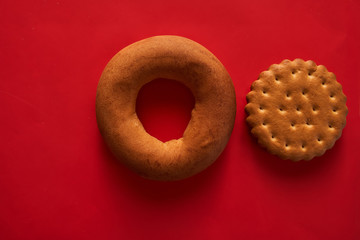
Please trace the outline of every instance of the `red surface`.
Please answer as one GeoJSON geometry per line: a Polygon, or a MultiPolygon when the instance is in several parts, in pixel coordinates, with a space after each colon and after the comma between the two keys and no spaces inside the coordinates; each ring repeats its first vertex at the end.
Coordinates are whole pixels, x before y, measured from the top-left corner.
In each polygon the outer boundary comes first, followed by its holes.
{"type": "MultiPolygon", "coordinates": [[[[327,239],[360,239],[360,157],[359,146],[360,130],[359,19],[360,5],[358,1],[167,1],[0,1],[0,12],[0,239],[327,239]],[[172,34],[184,36],[203,44],[223,62],[233,79],[237,95],[237,115],[235,127],[227,148],[215,164],[203,172],[187,180],[164,183],[142,179],[117,162],[106,147],[98,131],[95,116],[95,93],[99,77],[108,60],[123,47],[142,38],[161,34],[172,34]],[[314,60],[336,74],[348,99],[349,113],[343,135],[333,148],[324,155],[309,162],[295,163],[278,159],[259,147],[249,133],[244,120],[245,95],[260,72],[286,58],[293,59],[297,57],[314,60]]],[[[138,111],[148,131],[162,139],[180,136],[187,123],[193,102],[188,90],[170,81],[160,80],[144,88],[138,101],[138,111]]]]}

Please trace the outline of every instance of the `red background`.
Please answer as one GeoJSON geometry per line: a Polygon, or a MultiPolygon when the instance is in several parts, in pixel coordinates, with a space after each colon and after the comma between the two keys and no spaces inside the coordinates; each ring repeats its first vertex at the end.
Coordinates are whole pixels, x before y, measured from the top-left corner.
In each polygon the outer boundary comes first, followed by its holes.
{"type": "MultiPolygon", "coordinates": [[[[360,159],[359,146],[360,130],[359,19],[360,5],[358,1],[194,1],[3,1],[0,7],[0,239],[360,239],[360,159]],[[158,182],[142,179],[117,162],[106,147],[98,131],[95,116],[95,95],[99,77],[108,60],[123,47],[140,39],[161,34],[173,34],[187,37],[204,45],[222,61],[232,77],[237,93],[237,115],[234,131],[227,147],[219,159],[208,169],[189,179],[176,182],[158,182]],[[298,57],[324,65],[335,74],[348,98],[349,113],[343,135],[331,150],[309,162],[295,163],[278,159],[259,147],[249,133],[245,121],[245,97],[252,82],[273,63],[298,57]]],[[[187,124],[193,103],[191,93],[181,85],[165,80],[158,80],[143,88],[138,99],[138,113],[148,131],[162,140],[180,136],[187,124]]]]}

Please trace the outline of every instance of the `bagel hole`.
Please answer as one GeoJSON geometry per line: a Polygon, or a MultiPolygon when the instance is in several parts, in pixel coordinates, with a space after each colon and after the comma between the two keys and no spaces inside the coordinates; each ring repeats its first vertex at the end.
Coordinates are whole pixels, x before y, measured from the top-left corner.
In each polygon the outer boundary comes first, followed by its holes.
{"type": "Polygon", "coordinates": [[[178,81],[169,79],[158,78],[144,85],[140,90],[137,97],[136,106],[136,112],[147,133],[161,141],[164,142],[174,139],[178,139],[182,137],[185,130],[191,118],[191,113],[195,103],[195,99],[190,89],[178,81]]]}

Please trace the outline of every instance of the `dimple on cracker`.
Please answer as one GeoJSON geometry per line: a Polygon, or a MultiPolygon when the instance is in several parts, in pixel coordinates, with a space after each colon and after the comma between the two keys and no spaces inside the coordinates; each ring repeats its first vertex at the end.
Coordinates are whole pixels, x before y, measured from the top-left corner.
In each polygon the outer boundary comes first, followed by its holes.
{"type": "Polygon", "coordinates": [[[324,154],[326,150],[332,148],[336,140],[341,136],[342,130],[346,123],[346,116],[348,112],[346,105],[346,97],[342,91],[342,86],[337,82],[334,74],[330,72],[322,65],[317,66],[312,60],[306,61],[299,59],[293,61],[285,60],[278,64],[271,65],[269,69],[261,73],[258,80],[254,81],[251,86],[251,90],[247,95],[247,104],[245,108],[248,115],[246,120],[251,129],[251,133],[258,139],[258,143],[272,153],[284,159],[290,159],[295,161],[302,160],[309,160],[316,156],[324,154]]]}

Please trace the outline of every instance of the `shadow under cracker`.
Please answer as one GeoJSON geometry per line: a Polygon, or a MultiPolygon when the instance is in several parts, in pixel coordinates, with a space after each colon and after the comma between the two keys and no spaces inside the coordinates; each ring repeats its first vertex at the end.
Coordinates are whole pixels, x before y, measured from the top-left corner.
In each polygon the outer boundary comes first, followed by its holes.
{"type": "Polygon", "coordinates": [[[342,142],[342,138],[336,141],[335,145],[330,149],[325,152],[322,156],[315,157],[308,161],[302,160],[297,162],[289,160],[284,160],[270,153],[264,148],[260,146],[257,142],[257,140],[251,133],[250,127],[247,124],[245,119],[243,122],[244,123],[248,133],[248,140],[250,141],[252,153],[253,158],[256,163],[257,167],[263,171],[282,179],[286,180],[311,177],[315,175],[319,175],[324,172],[334,170],[341,160],[342,142]]]}

